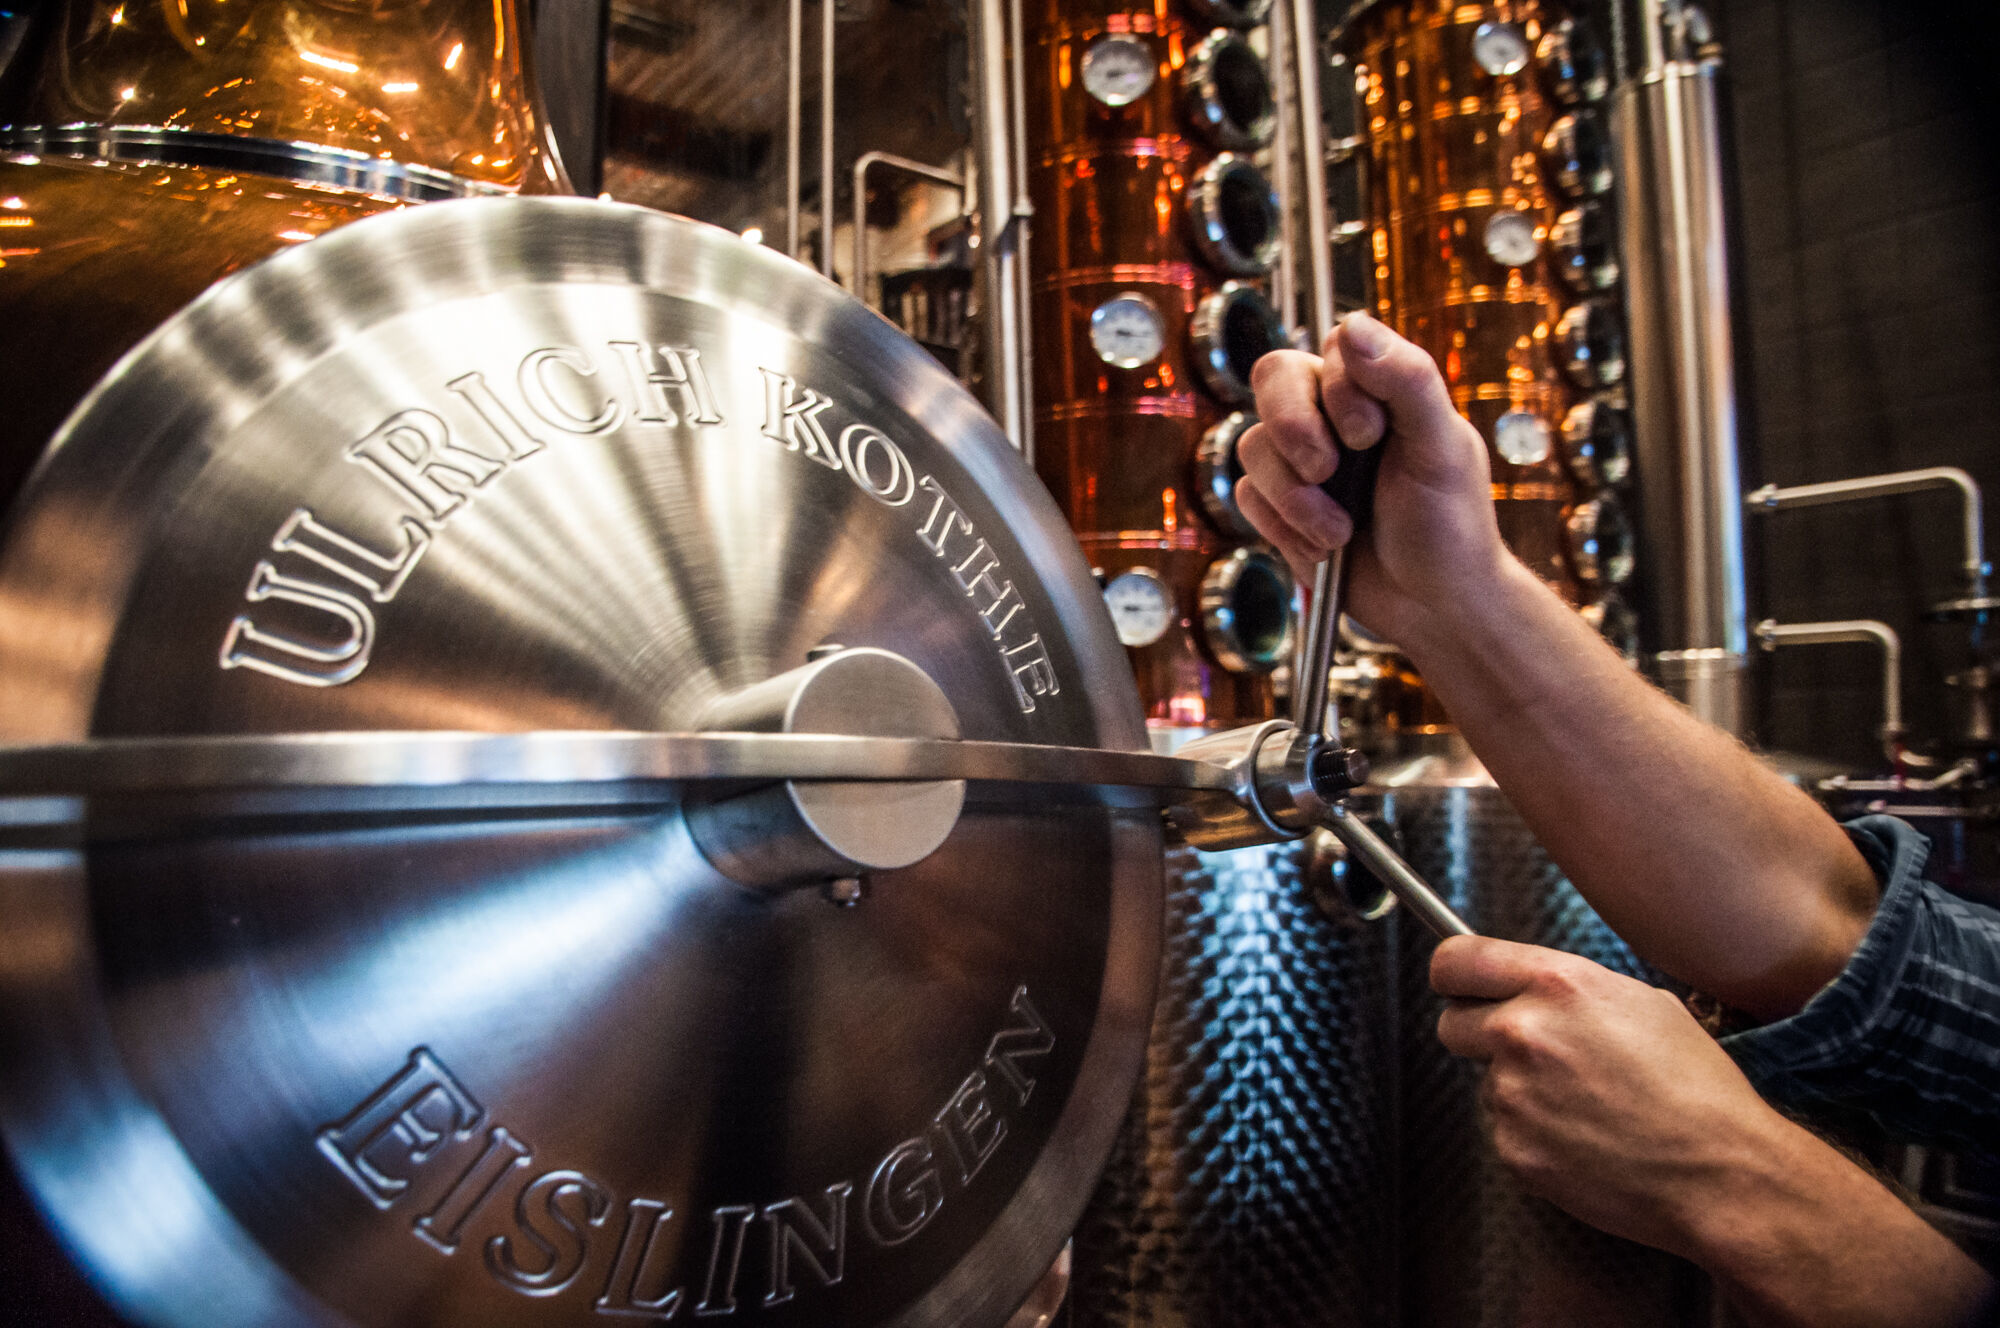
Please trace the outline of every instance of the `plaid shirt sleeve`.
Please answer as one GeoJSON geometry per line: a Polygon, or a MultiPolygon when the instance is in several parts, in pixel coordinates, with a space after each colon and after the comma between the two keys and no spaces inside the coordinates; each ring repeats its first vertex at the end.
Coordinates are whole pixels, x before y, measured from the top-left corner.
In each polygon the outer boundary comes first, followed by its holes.
{"type": "Polygon", "coordinates": [[[2000,1154],[2000,911],[1957,897],[1921,876],[1930,843],[1907,824],[1883,815],[1850,822],[1845,828],[1884,882],[1875,920],[1846,969],[1794,1016],[1724,1038],[1722,1043],[1764,1096],[1783,1107],[1863,1113],[1901,1139],[2000,1154]]]}

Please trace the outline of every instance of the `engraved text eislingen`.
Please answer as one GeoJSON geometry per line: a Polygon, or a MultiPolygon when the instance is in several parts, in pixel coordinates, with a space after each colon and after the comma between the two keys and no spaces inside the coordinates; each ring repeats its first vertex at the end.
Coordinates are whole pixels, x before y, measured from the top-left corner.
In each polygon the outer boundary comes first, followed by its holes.
{"type": "Polygon", "coordinates": [[[1008,1021],[989,1041],[983,1056],[917,1133],[890,1146],[866,1177],[839,1178],[809,1193],[772,1202],[712,1205],[684,1238],[670,1230],[679,1217],[671,1200],[632,1196],[621,1205],[610,1188],[573,1168],[537,1169],[534,1148],[505,1126],[489,1123],[485,1109],[429,1048],[417,1048],[402,1068],[343,1118],[316,1133],[317,1149],[376,1210],[412,1209],[411,1232],[441,1256],[454,1256],[471,1230],[483,1238],[479,1256],[495,1281],[524,1296],[553,1298],[581,1285],[600,1287],[592,1308],[598,1314],[666,1322],[682,1314],[713,1318],[788,1305],[804,1290],[838,1288],[847,1278],[851,1235],[857,1229],[876,1249],[891,1250],[917,1238],[946,1207],[951,1195],[971,1189],[1037,1088],[1034,1062],[1054,1052],[1056,1037],[1021,985],[1011,995],[1008,1021]],[[678,1268],[669,1264],[676,1251],[687,1251],[678,1268]]]}

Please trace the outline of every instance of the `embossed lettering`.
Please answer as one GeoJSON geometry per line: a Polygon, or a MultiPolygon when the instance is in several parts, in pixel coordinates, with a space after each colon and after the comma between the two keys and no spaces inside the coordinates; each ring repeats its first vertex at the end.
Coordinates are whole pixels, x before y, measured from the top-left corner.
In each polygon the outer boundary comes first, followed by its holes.
{"type": "Polygon", "coordinates": [[[487,1146],[430,1212],[417,1219],[412,1226],[416,1234],[443,1254],[449,1255],[455,1252],[465,1223],[491,1195],[510,1171],[531,1164],[531,1152],[529,1147],[503,1127],[494,1127],[489,1134],[487,1146]]]}
{"type": "Polygon", "coordinates": [[[565,1170],[547,1173],[525,1187],[515,1203],[515,1216],[520,1242],[533,1247],[539,1267],[527,1267],[522,1262],[513,1236],[496,1236],[485,1245],[485,1256],[490,1271],[523,1294],[545,1297],[562,1292],[581,1270],[587,1253],[586,1227],[601,1226],[611,1208],[611,1197],[595,1182],[578,1172],[565,1170]],[[580,1211],[570,1211],[580,1201],[580,1211]]]}
{"type": "Polygon", "coordinates": [[[924,492],[934,494],[935,498],[930,512],[917,535],[933,553],[942,557],[955,525],[969,535],[973,529],[972,524],[941,486],[932,477],[925,475],[918,485],[924,492]]]}
{"type": "Polygon", "coordinates": [[[762,432],[768,437],[780,442],[789,450],[800,451],[808,458],[831,469],[841,469],[841,459],[818,417],[833,404],[831,399],[809,388],[801,389],[792,377],[767,369],[759,369],[765,380],[766,414],[762,432]]]}
{"type": "Polygon", "coordinates": [[[838,445],[839,455],[854,483],[870,496],[887,506],[898,507],[910,502],[916,491],[916,478],[908,458],[897,445],[880,433],[861,424],[852,424],[842,431],[838,445]]]}
{"type": "Polygon", "coordinates": [[[330,616],[342,626],[339,634],[323,644],[258,626],[249,615],[237,615],[226,630],[218,659],[222,669],[247,668],[298,684],[317,687],[334,686],[354,678],[367,666],[374,639],[376,619],[366,603],[346,591],[281,574],[268,562],[258,562],[244,597],[252,604],[278,600],[310,608],[330,616]]]}
{"type": "Polygon", "coordinates": [[[865,1194],[862,1216],[870,1237],[876,1244],[886,1247],[901,1244],[915,1235],[940,1211],[944,1203],[943,1183],[935,1164],[935,1154],[925,1139],[907,1139],[888,1153],[877,1166],[865,1194]]]}
{"type": "Polygon", "coordinates": [[[1060,689],[1054,666],[1040,637],[1038,633],[1027,642],[1003,652],[1018,701],[1024,714],[1035,711],[1034,697],[1057,695],[1060,689]]]}
{"type": "Polygon", "coordinates": [[[714,1209],[711,1215],[713,1236],[703,1296],[695,1311],[698,1316],[714,1316],[734,1313],[736,1308],[735,1290],[749,1222],[758,1213],[754,1206],[726,1206],[714,1209]]]}
{"type": "Polygon", "coordinates": [[[598,1313],[646,1317],[661,1321],[675,1317],[684,1294],[680,1288],[668,1287],[656,1296],[642,1296],[638,1285],[648,1270],[660,1230],[673,1217],[673,1210],[659,1201],[635,1197],[628,1204],[628,1218],[605,1290],[594,1305],[598,1313]]]}
{"type": "Polygon", "coordinates": [[[409,1187],[410,1175],[394,1166],[393,1155],[411,1171],[425,1163],[447,1139],[470,1139],[483,1117],[483,1110],[426,1047],[414,1050],[405,1068],[375,1092],[344,1120],[317,1132],[317,1148],[380,1209],[387,1209],[409,1187]]]}
{"type": "Polygon", "coordinates": [[[1052,1029],[1030,1001],[1026,985],[1016,987],[1010,1005],[1011,1011],[1024,1022],[1001,1029],[990,1040],[983,1064],[992,1075],[1005,1082],[1015,1091],[1020,1105],[1025,1107],[1037,1082],[1019,1064],[1024,1058],[1045,1056],[1054,1050],[1056,1040],[1052,1029]]]}
{"type": "Polygon", "coordinates": [[[999,565],[999,558],[982,537],[965,560],[953,568],[954,578],[970,597],[986,604],[978,611],[991,634],[998,639],[1007,623],[1025,607],[1012,581],[997,583],[991,574],[999,565]]]}
{"type": "Polygon", "coordinates": [[[696,348],[657,346],[660,363],[654,363],[655,348],[641,343],[619,341],[608,343],[622,361],[639,405],[633,417],[642,422],[676,425],[684,415],[690,425],[716,425],[724,422],[696,348]],[[668,398],[669,389],[679,394],[679,412],[668,398]]]}
{"type": "Polygon", "coordinates": [[[574,395],[573,389],[561,392],[551,380],[550,370],[557,365],[568,370],[579,380],[593,379],[598,371],[585,351],[572,347],[563,346],[538,349],[522,359],[518,372],[518,382],[522,397],[534,414],[545,422],[568,432],[587,435],[606,432],[618,426],[624,407],[609,398],[602,400],[594,414],[584,416],[563,398],[574,395]]]}
{"type": "Polygon", "coordinates": [[[766,1307],[791,1301],[796,1293],[791,1276],[791,1258],[795,1252],[823,1286],[832,1287],[843,1281],[846,1238],[846,1205],[852,1186],[844,1181],[827,1187],[824,1193],[826,1217],[823,1222],[803,1198],[792,1198],[766,1206],[762,1212],[770,1232],[770,1287],[763,1301],[766,1307]]]}
{"type": "Polygon", "coordinates": [[[962,1184],[969,1185],[997,1149],[1007,1132],[1007,1121],[993,1111],[984,1074],[976,1070],[966,1076],[936,1120],[940,1132],[949,1144],[958,1164],[962,1184]]]}
{"type": "Polygon", "coordinates": [[[385,604],[395,597],[430,545],[431,535],[418,521],[405,517],[399,524],[404,546],[394,557],[385,557],[318,521],[307,508],[295,509],[271,541],[273,551],[295,553],[351,581],[367,590],[374,601],[385,604]]]}
{"type": "Polygon", "coordinates": [[[366,466],[400,496],[410,501],[436,524],[462,504],[471,491],[485,484],[504,469],[500,461],[453,442],[444,420],[430,411],[412,409],[400,411],[346,450],[349,458],[366,466]]]}
{"type": "Polygon", "coordinates": [[[546,444],[530,433],[489,387],[480,373],[472,372],[449,381],[446,389],[461,397],[502,442],[509,460],[519,460],[542,450],[546,444]]]}

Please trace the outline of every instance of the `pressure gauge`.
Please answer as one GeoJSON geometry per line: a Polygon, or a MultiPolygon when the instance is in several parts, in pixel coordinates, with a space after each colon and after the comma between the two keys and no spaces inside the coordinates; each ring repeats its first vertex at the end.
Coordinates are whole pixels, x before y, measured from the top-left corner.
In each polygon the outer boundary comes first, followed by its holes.
{"type": "Polygon", "coordinates": [[[1520,27],[1510,23],[1485,22],[1478,26],[1473,35],[1473,52],[1475,60],[1487,73],[1498,76],[1508,76],[1522,72],[1531,58],[1531,47],[1520,27]]]}
{"type": "Polygon", "coordinates": [[[1081,64],[1081,74],[1084,87],[1093,98],[1107,106],[1122,107],[1132,103],[1152,86],[1157,74],[1157,63],[1151,51],[1139,40],[1123,35],[1108,35],[1093,43],[1084,53],[1081,64]]]}
{"type": "Polygon", "coordinates": [[[1149,568],[1137,567],[1117,575],[1105,587],[1103,595],[1119,639],[1125,646],[1135,648],[1149,646],[1162,638],[1173,623],[1172,591],[1160,576],[1149,568]]]}
{"type": "Polygon", "coordinates": [[[1165,348],[1166,334],[1163,318],[1155,304],[1143,294],[1128,291],[1107,300],[1092,311],[1090,318],[1090,339],[1100,359],[1114,366],[1129,369],[1157,361],[1165,348]]]}
{"type": "Polygon", "coordinates": [[[1490,214],[1483,231],[1483,243],[1486,253],[1497,262],[1510,267],[1519,267],[1531,262],[1541,253],[1541,243],[1536,234],[1535,220],[1527,213],[1511,209],[1502,209],[1490,214]]]}
{"type": "Polygon", "coordinates": [[[1531,465],[1545,460],[1552,452],[1552,432],[1546,421],[1532,413],[1521,411],[1511,411],[1499,417],[1494,429],[1494,445],[1501,457],[1513,465],[1531,465]]]}

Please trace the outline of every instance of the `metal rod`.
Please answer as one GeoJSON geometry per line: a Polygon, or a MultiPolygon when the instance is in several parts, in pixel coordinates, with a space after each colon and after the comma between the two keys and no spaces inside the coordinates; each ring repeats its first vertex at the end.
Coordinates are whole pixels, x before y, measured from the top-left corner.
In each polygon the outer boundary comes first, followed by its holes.
{"type": "Polygon", "coordinates": [[[787,109],[786,167],[787,173],[786,219],[786,253],[795,260],[799,258],[801,234],[802,74],[802,20],[803,0],[789,0],[788,15],[787,109]]]}
{"type": "Polygon", "coordinates": [[[882,151],[870,151],[858,157],[853,167],[852,240],[850,289],[859,299],[872,304],[867,286],[871,276],[865,221],[867,172],[878,165],[905,172],[964,192],[967,187],[963,177],[955,172],[882,151]]]}
{"type": "Polygon", "coordinates": [[[1334,313],[1334,289],[1331,254],[1331,228],[1326,183],[1326,147],[1318,64],[1319,49],[1314,30],[1316,5],[1313,0],[1293,0],[1291,7],[1293,38],[1291,45],[1296,76],[1299,111],[1299,154],[1303,170],[1303,193],[1306,225],[1308,317],[1315,342],[1330,328],[1334,313]]]}
{"type": "Polygon", "coordinates": [[[834,276],[835,197],[834,134],[834,105],[836,0],[822,0],[822,29],[820,115],[820,218],[821,224],[820,271],[830,279],[834,276]]]}
{"type": "Polygon", "coordinates": [[[1441,939],[1477,934],[1380,836],[1341,805],[1331,805],[1322,819],[1322,824],[1343,843],[1362,865],[1396,896],[1398,902],[1441,939]]]}
{"type": "Polygon", "coordinates": [[[1021,207],[1016,201],[1015,148],[1010,139],[1014,116],[1010,106],[1007,49],[1008,17],[1004,0],[979,0],[972,22],[980,240],[985,290],[984,328],[987,392],[994,413],[1011,443],[1024,453],[1028,442],[1022,366],[1022,305],[1015,223],[1021,207]]]}
{"type": "Polygon", "coordinates": [[[1329,680],[1334,648],[1338,638],[1338,622],[1345,593],[1346,548],[1336,549],[1315,570],[1311,604],[1293,686],[1293,724],[1306,735],[1326,734],[1329,719],[1337,729],[1339,715],[1333,703],[1329,680]]]}
{"type": "Polygon", "coordinates": [[[1882,736],[1892,760],[1898,757],[1897,748],[1905,730],[1900,699],[1901,681],[1901,649],[1899,636],[1891,626],[1878,620],[1846,620],[1783,624],[1767,619],[1756,625],[1755,632],[1761,646],[1769,652],[1783,645],[1852,643],[1878,645],[1883,653],[1883,713],[1882,736]]]}
{"type": "Polygon", "coordinates": [[[1271,152],[1272,182],[1287,239],[1280,249],[1273,282],[1278,313],[1288,336],[1299,327],[1297,260],[1297,221],[1301,208],[1294,136],[1297,118],[1296,81],[1291,74],[1292,48],[1289,8],[1281,6],[1268,22],[1269,59],[1276,99],[1276,120],[1271,152]]]}
{"type": "Polygon", "coordinates": [[[1766,485],[1745,496],[1745,504],[1750,510],[1763,513],[1944,489],[1955,489],[1963,499],[1963,570],[1970,594],[1983,597],[1991,568],[1984,555],[1982,494],[1974,477],[1957,467],[1931,467],[1789,487],[1766,485]]]}

